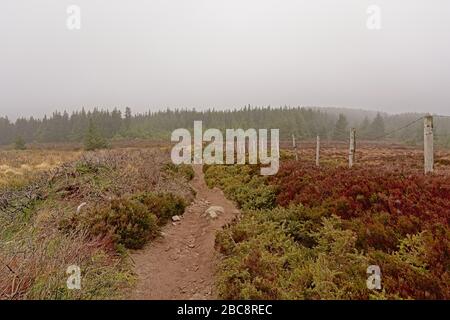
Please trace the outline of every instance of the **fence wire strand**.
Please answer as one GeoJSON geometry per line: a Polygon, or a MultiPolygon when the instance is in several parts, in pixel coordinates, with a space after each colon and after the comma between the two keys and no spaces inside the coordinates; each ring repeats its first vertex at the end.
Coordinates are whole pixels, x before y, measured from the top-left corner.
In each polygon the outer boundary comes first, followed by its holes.
{"type": "Polygon", "coordinates": [[[375,140],[381,139],[389,136],[392,135],[392,134],[407,128],[412,125],[425,118],[424,116],[421,117],[407,124],[406,125],[391,131],[381,136],[375,138],[375,140]]]}

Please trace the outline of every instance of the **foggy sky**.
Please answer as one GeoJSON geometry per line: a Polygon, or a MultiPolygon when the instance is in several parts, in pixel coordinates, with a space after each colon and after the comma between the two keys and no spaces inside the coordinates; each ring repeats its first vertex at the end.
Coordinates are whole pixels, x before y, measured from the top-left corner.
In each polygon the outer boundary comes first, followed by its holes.
{"type": "Polygon", "coordinates": [[[247,104],[265,106],[298,105],[351,107],[392,112],[431,112],[450,115],[450,0],[387,0],[383,1],[349,0],[113,0],[7,0],[0,2],[0,116],[6,115],[12,119],[21,116],[42,116],[56,110],[68,110],[130,106],[134,112],[178,107],[215,108],[219,109],[241,107],[247,104]],[[382,29],[378,31],[366,29],[367,7],[373,3],[382,8],[382,29]],[[67,8],[71,3],[81,6],[81,31],[69,31],[66,26],[67,8]]]}

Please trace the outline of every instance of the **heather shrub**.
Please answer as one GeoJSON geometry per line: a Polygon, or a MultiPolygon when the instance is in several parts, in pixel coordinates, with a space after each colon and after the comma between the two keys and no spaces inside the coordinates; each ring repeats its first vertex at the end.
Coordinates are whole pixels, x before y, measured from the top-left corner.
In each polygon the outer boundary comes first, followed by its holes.
{"type": "Polygon", "coordinates": [[[164,168],[165,172],[166,172],[172,175],[180,175],[184,177],[188,181],[192,180],[193,179],[195,174],[193,169],[191,165],[182,164],[178,165],[176,165],[172,163],[167,163],[164,168]]]}
{"type": "Polygon", "coordinates": [[[357,248],[368,250],[369,248],[381,250],[388,252],[396,250],[402,237],[393,223],[391,216],[385,212],[381,212],[363,216],[344,221],[344,225],[349,229],[354,231],[358,235],[357,244],[357,248]]]}
{"type": "MultiPolygon", "coordinates": [[[[322,226],[322,218],[331,216],[322,208],[309,208],[299,205],[286,208],[279,207],[269,210],[257,210],[245,211],[245,216],[249,215],[249,219],[244,219],[247,223],[245,224],[241,221],[236,221],[233,225],[233,237],[234,241],[239,242],[251,238],[258,229],[258,224],[272,223],[283,230],[290,238],[306,247],[311,247],[316,245],[314,238],[310,235],[312,231],[316,231],[322,226]],[[251,220],[252,226],[249,225],[251,220]]],[[[231,239],[218,232],[217,238],[220,250],[229,253],[230,251],[220,245],[225,245],[231,239]]]]}
{"type": "Polygon", "coordinates": [[[406,238],[401,242],[399,250],[390,254],[378,250],[369,252],[368,256],[372,264],[379,265],[382,272],[382,286],[384,298],[389,299],[447,299],[449,295],[449,291],[448,284],[450,279],[447,272],[436,274],[427,260],[428,249],[423,234],[418,234],[406,238]]]}
{"type": "Polygon", "coordinates": [[[406,216],[410,217],[411,226],[408,222],[405,226],[413,229],[403,231],[411,232],[420,230],[414,229],[414,217],[420,218],[421,224],[426,226],[429,221],[439,221],[446,224],[450,213],[450,179],[446,176],[426,176],[399,171],[388,171],[377,168],[355,168],[351,170],[342,167],[334,168],[318,168],[305,165],[299,165],[295,162],[288,162],[281,165],[280,172],[269,181],[278,188],[277,205],[288,206],[293,203],[311,207],[324,205],[334,214],[338,215],[345,219],[350,219],[374,213],[387,212],[392,218],[394,223],[406,216]]]}
{"type": "Polygon", "coordinates": [[[142,247],[148,240],[157,236],[158,232],[157,218],[145,205],[136,200],[124,198],[120,198],[111,201],[107,206],[96,208],[85,217],[85,223],[87,223],[92,233],[96,235],[110,235],[116,243],[124,245],[126,248],[137,249],[142,247]]]}
{"type": "Polygon", "coordinates": [[[223,298],[236,299],[446,299],[450,296],[449,275],[450,230],[447,225],[450,218],[450,181],[448,177],[435,175],[426,176],[409,172],[404,169],[382,170],[378,167],[355,167],[350,170],[344,167],[326,166],[320,167],[288,160],[282,164],[277,175],[268,178],[260,177],[256,166],[209,166],[204,170],[208,185],[220,187],[230,199],[234,200],[244,209],[242,218],[236,220],[216,236],[216,248],[225,256],[219,274],[219,292],[223,298]],[[365,282],[367,278],[366,270],[369,265],[379,265],[382,273],[382,290],[368,290],[365,282]],[[271,200],[272,195],[276,197],[275,202],[271,200]]]}
{"type": "Polygon", "coordinates": [[[273,208],[276,197],[276,187],[267,185],[267,178],[259,175],[259,169],[257,166],[243,165],[237,165],[233,166],[209,166],[205,171],[205,178],[206,182],[209,187],[220,187],[228,197],[236,202],[242,209],[262,209],[273,208]]]}
{"type": "Polygon", "coordinates": [[[104,205],[98,205],[91,209],[83,210],[80,214],[70,215],[60,221],[59,228],[68,231],[87,227],[92,235],[101,235],[111,237],[115,243],[134,249],[140,248],[149,240],[157,236],[159,232],[159,227],[165,224],[173,215],[183,215],[186,206],[186,202],[182,197],[169,193],[159,193],[145,192],[129,197],[123,197],[115,199],[104,205]]]}
{"type": "Polygon", "coordinates": [[[186,203],[184,199],[171,193],[148,193],[143,193],[133,197],[134,200],[138,201],[144,205],[147,209],[149,211],[156,215],[159,225],[164,225],[172,216],[177,215],[182,215],[186,207],[186,203]]]}
{"type": "Polygon", "coordinates": [[[229,299],[444,299],[449,296],[448,255],[450,251],[448,232],[444,226],[436,226],[434,231],[425,231],[410,235],[402,235],[391,221],[391,216],[386,213],[375,214],[372,219],[344,219],[332,216],[326,206],[322,206],[309,208],[301,205],[292,205],[287,208],[278,207],[271,210],[255,210],[245,211],[242,219],[236,221],[223,231],[218,233],[216,239],[216,247],[225,257],[219,273],[219,285],[221,297],[229,299]],[[368,290],[365,282],[367,278],[366,270],[369,265],[379,265],[382,271],[382,291],[368,290]]]}
{"type": "Polygon", "coordinates": [[[75,172],[80,175],[91,174],[97,174],[101,172],[103,170],[108,170],[109,168],[104,164],[98,162],[90,161],[86,159],[83,159],[75,163],[75,172]]]}
{"type": "MultiPolygon", "coordinates": [[[[317,231],[310,231],[309,235],[315,244],[311,248],[294,240],[278,221],[271,221],[260,211],[247,212],[241,222],[229,227],[217,235],[216,246],[221,252],[226,255],[220,267],[218,286],[221,297],[225,299],[356,299],[367,298],[369,293],[365,284],[367,263],[367,259],[355,249],[356,236],[352,231],[340,229],[341,221],[336,217],[323,218],[317,231]]],[[[272,212],[275,217],[278,213],[272,212]]]]}

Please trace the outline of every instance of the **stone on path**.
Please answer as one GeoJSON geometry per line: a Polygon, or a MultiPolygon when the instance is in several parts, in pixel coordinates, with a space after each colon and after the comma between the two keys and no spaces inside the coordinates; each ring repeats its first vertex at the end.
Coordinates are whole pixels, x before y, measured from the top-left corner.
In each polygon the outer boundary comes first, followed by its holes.
{"type": "Polygon", "coordinates": [[[219,216],[215,213],[217,212],[210,212],[209,215],[210,218],[215,219],[219,216]]]}
{"type": "Polygon", "coordinates": [[[210,206],[205,212],[206,215],[213,219],[217,218],[219,215],[224,213],[225,211],[223,207],[217,206],[210,206]]]}

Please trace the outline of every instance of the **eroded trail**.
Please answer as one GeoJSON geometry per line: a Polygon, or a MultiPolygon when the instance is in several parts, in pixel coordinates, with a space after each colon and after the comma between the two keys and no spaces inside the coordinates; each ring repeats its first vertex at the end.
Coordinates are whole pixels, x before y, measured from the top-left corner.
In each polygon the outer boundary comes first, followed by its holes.
{"type": "Polygon", "coordinates": [[[129,299],[213,299],[217,297],[214,286],[214,280],[218,256],[214,248],[215,233],[234,218],[238,212],[233,202],[226,199],[221,190],[217,189],[209,189],[205,183],[201,166],[194,166],[195,176],[192,181],[192,185],[196,192],[195,201],[187,208],[180,222],[170,223],[162,229],[162,236],[149,244],[142,250],[136,251],[132,256],[135,263],[135,271],[138,276],[137,286],[131,294],[129,299]],[[223,206],[224,212],[214,219],[204,212],[211,206],[223,206]]]}

